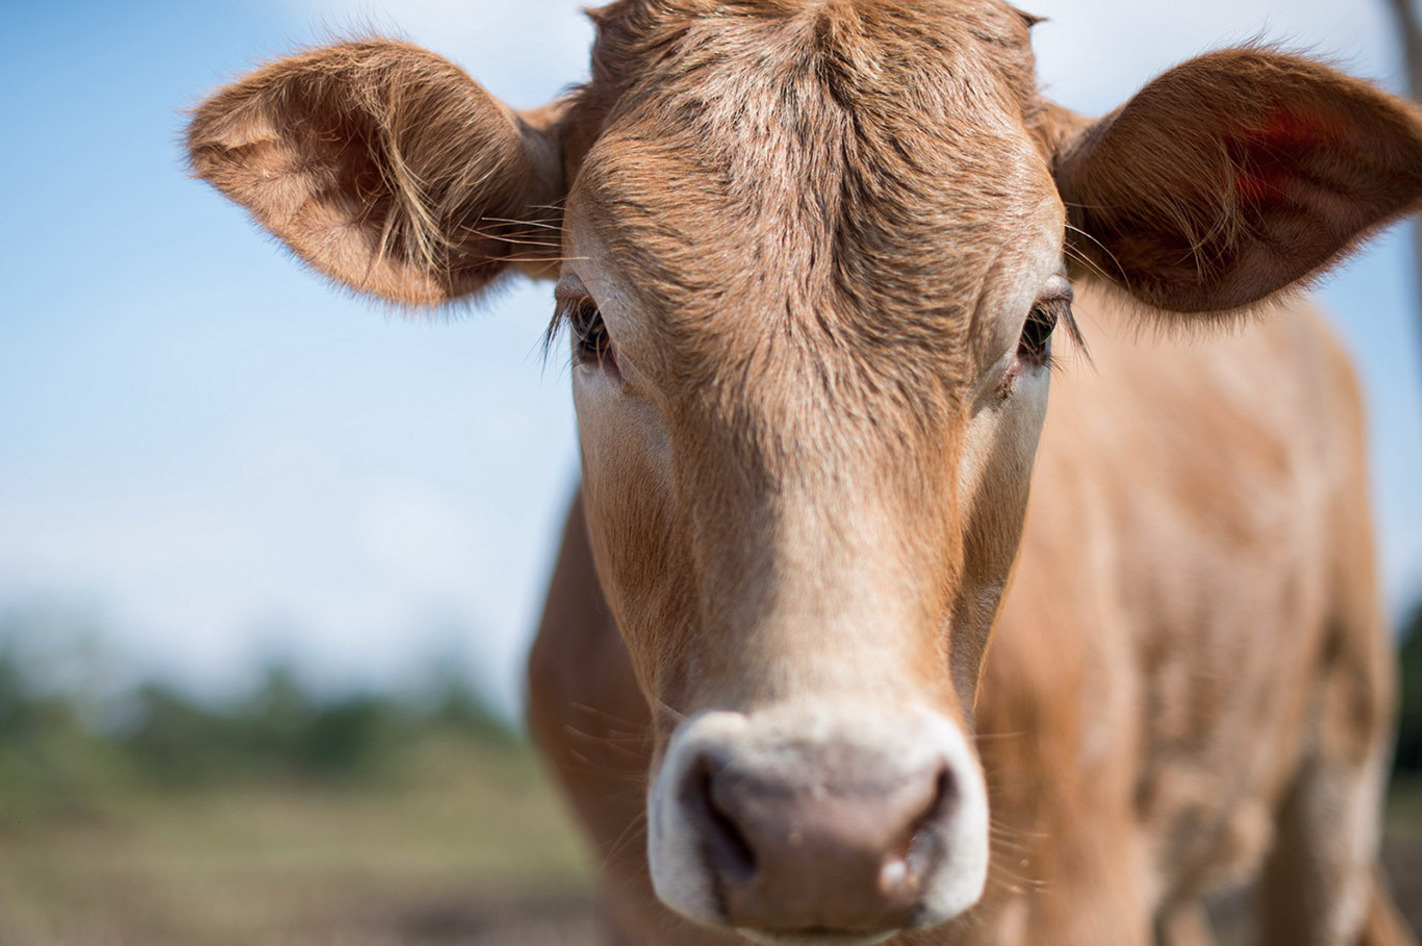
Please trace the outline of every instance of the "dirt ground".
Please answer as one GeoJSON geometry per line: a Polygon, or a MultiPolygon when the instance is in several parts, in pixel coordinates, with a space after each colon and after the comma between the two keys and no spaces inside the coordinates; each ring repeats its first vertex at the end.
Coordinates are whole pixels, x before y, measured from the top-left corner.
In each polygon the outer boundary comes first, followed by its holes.
{"type": "MultiPolygon", "coordinates": [[[[370,942],[404,946],[599,946],[596,921],[590,906],[583,900],[564,900],[499,907],[432,903],[407,907],[370,942]]],[[[1383,856],[1395,898],[1415,930],[1422,931],[1422,844],[1410,842],[1388,843],[1383,856]]],[[[1246,892],[1237,892],[1212,904],[1211,911],[1219,946],[1247,946],[1255,941],[1246,892]]],[[[341,942],[358,942],[342,938],[341,942]]]]}
{"type": "MultiPolygon", "coordinates": [[[[599,946],[588,863],[557,799],[528,759],[492,764],[487,760],[439,770],[423,789],[395,792],[268,792],[136,798],[106,806],[100,813],[33,824],[0,823],[0,946],[599,946]]],[[[1384,857],[1397,899],[1415,928],[1422,930],[1422,783],[1396,792],[1389,813],[1384,857]]],[[[1219,946],[1244,946],[1252,941],[1246,898],[1234,895],[1213,905],[1219,946]]]]}
{"type": "MultiPolygon", "coordinates": [[[[452,898],[372,905],[366,910],[347,913],[344,917],[311,918],[311,926],[300,942],[344,944],[351,946],[600,946],[597,923],[592,908],[583,897],[497,904],[452,898]]],[[[1416,930],[1422,930],[1422,845],[1410,842],[1390,844],[1385,851],[1385,861],[1398,903],[1416,930]]],[[[1245,946],[1254,942],[1247,895],[1240,893],[1222,898],[1211,907],[1219,946],[1245,946]]]]}
{"type": "Polygon", "coordinates": [[[344,946],[600,946],[594,910],[585,897],[574,897],[498,902],[436,897],[424,900],[368,904],[365,908],[350,910],[339,916],[312,917],[309,929],[297,932],[296,941],[302,943],[329,943],[344,946]]]}

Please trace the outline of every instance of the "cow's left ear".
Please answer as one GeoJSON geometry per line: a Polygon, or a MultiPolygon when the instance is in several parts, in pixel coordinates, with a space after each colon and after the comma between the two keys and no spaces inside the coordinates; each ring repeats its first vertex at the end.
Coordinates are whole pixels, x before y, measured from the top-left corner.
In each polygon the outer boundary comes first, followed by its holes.
{"type": "Polygon", "coordinates": [[[1422,118],[1414,108],[1362,82],[1307,60],[1257,49],[1219,51],[1187,62],[1152,81],[1121,109],[1067,138],[1057,154],[1055,173],[1073,230],[1067,238],[1073,252],[1152,307],[1179,312],[1223,312],[1252,304],[1328,266],[1382,224],[1416,207],[1422,199],[1422,118]]]}

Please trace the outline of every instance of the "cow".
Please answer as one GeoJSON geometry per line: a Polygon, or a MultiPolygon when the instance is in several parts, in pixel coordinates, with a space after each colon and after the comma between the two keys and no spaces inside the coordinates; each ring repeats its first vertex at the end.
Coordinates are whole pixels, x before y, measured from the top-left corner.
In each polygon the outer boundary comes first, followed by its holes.
{"type": "Polygon", "coordinates": [[[1035,19],[998,0],[618,0],[596,11],[590,81],[544,108],[516,113],[443,58],[405,43],[367,37],[309,50],[267,65],[215,93],[194,111],[186,139],[192,167],[320,273],[355,291],[420,309],[475,296],[513,272],[556,281],[552,334],[567,329],[583,469],[530,664],[530,727],[600,859],[609,941],[644,946],[920,944],[1199,945],[1212,937],[1202,900],[1213,890],[1258,879],[1260,935],[1266,944],[1378,946],[1412,943],[1378,871],[1379,824],[1394,706],[1394,669],[1375,577],[1359,393],[1345,353],[1297,289],[1422,199],[1422,117],[1411,106],[1321,64],[1258,44],[1217,51],[1168,69],[1104,119],[1082,118],[1041,96],[1029,39],[1035,19]]]}

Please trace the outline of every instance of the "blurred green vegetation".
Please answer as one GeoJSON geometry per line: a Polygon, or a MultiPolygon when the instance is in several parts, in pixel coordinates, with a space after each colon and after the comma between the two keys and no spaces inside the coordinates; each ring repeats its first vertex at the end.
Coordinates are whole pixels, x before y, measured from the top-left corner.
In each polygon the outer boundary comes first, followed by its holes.
{"type": "Polygon", "coordinates": [[[108,690],[92,683],[99,674],[82,669],[105,663],[89,640],[46,641],[41,648],[11,619],[0,618],[0,818],[82,808],[90,800],[116,790],[186,790],[244,785],[373,784],[398,780],[412,750],[435,739],[461,744],[470,751],[507,755],[523,752],[517,732],[493,711],[471,680],[455,671],[456,661],[438,661],[444,669],[406,694],[375,692],[321,693],[287,663],[270,663],[250,691],[222,700],[203,700],[173,684],[151,680],[108,690]]]}
{"type": "Polygon", "coordinates": [[[1398,726],[1398,738],[1394,769],[1394,776],[1422,777],[1422,602],[1419,602],[1402,628],[1400,636],[1401,646],[1399,652],[1401,687],[1401,703],[1398,726]]]}
{"type": "Polygon", "coordinates": [[[272,662],[246,690],[204,698],[168,682],[133,677],[97,643],[99,626],[81,613],[47,607],[0,610],[0,946],[172,946],[376,944],[587,942],[589,870],[581,846],[530,749],[513,725],[496,714],[458,659],[442,655],[422,680],[403,689],[331,692],[315,686],[290,663],[272,662]]]}

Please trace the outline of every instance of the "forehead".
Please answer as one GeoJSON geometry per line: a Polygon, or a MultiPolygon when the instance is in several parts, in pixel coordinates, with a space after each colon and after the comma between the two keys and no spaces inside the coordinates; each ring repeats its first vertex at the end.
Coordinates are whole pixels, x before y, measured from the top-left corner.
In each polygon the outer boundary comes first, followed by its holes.
{"type": "Polygon", "coordinates": [[[646,301],[675,319],[700,321],[752,308],[814,323],[832,320],[842,329],[910,337],[916,326],[940,343],[967,332],[993,278],[1020,270],[1039,254],[1042,233],[1060,225],[1060,206],[1032,125],[1037,105],[1026,19],[1009,6],[984,0],[832,0],[818,3],[763,0],[758,2],[619,4],[598,14],[600,33],[586,105],[605,108],[601,134],[580,165],[569,213],[584,218],[646,301]]]}

